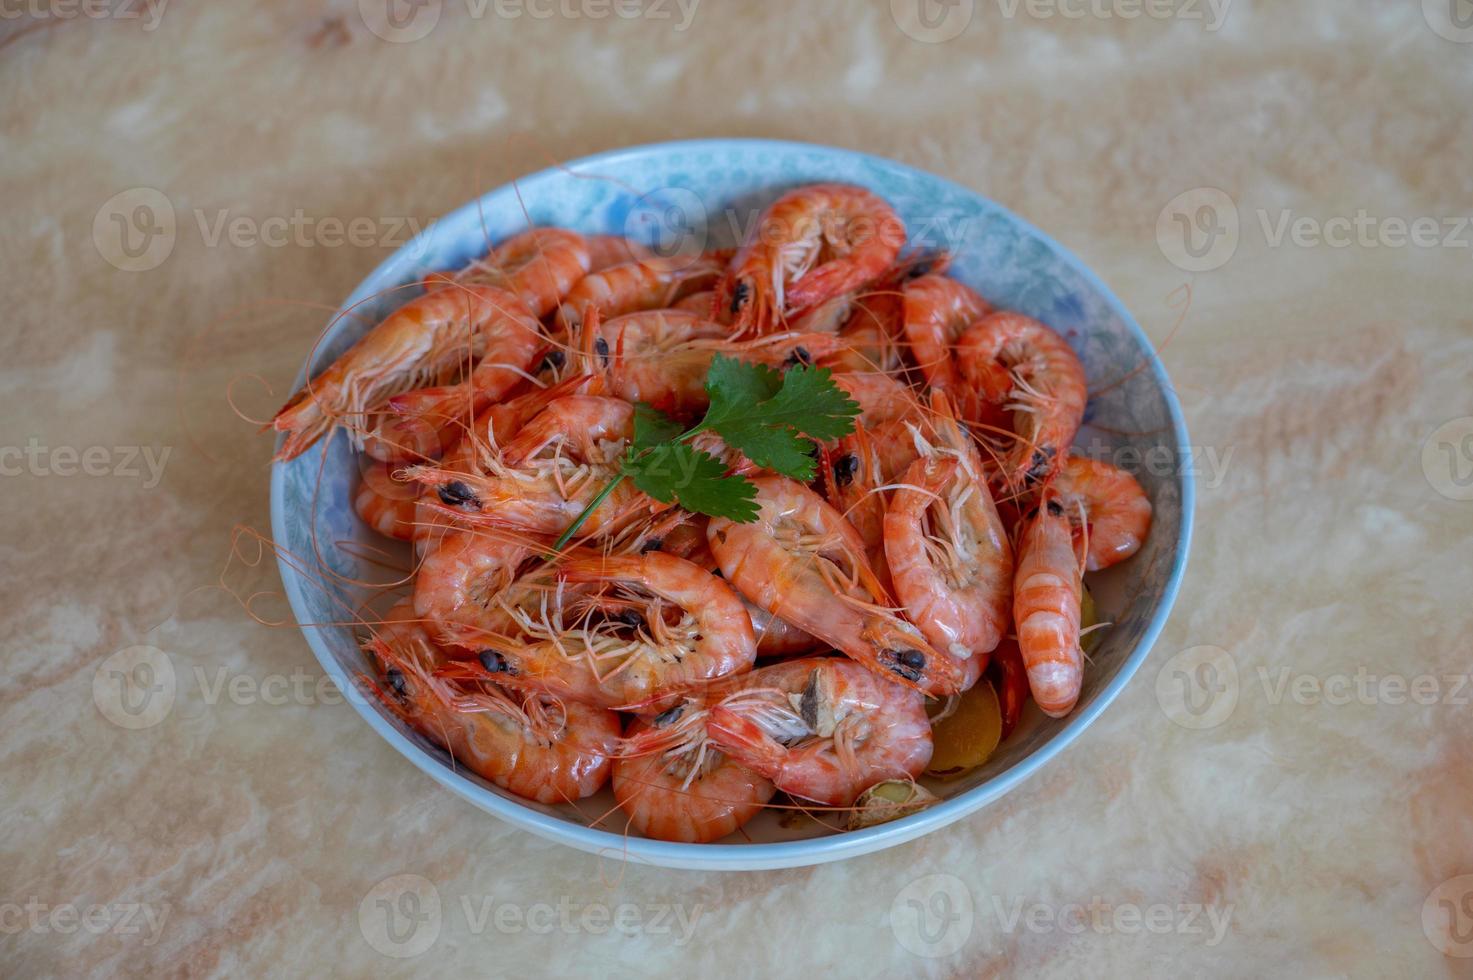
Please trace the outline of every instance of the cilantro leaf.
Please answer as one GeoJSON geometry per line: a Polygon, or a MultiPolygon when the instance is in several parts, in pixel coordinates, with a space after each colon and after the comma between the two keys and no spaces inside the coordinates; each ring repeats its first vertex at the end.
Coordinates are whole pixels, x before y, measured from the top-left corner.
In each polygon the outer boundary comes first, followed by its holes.
{"type": "Polygon", "coordinates": [[[632,446],[634,450],[639,451],[652,448],[676,439],[684,432],[684,427],[672,418],[642,402],[635,405],[634,414],[634,436],[632,446]]]}
{"type": "Polygon", "coordinates": [[[705,384],[712,403],[698,430],[712,430],[758,465],[802,481],[812,480],[815,470],[811,443],[800,435],[823,441],[839,438],[851,432],[860,407],[834,383],[829,369],[800,366],[781,374],[771,368],[719,356],[714,358],[705,384]]]}
{"type": "Polygon", "coordinates": [[[743,477],[727,475],[725,463],[713,456],[679,441],[657,446],[642,454],[627,453],[621,469],[640,490],[662,503],[677,502],[687,510],[715,517],[726,517],[741,524],[756,520],[758,509],[755,503],[756,487],[743,477]]]}

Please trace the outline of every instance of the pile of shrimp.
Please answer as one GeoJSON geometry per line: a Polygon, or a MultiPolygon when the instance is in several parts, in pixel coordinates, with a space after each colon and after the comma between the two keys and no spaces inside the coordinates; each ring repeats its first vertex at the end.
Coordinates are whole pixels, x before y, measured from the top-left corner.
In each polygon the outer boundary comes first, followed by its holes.
{"type": "Polygon", "coordinates": [[[426,276],[422,292],[389,315],[294,396],[272,423],[285,436],[277,459],[291,460],[340,427],[363,456],[355,512],[380,534],[412,543],[415,560],[405,594],[363,641],[382,703],[480,777],[530,801],[571,804],[609,785],[630,831],[661,840],[708,843],[734,833],[767,806],[844,810],[878,782],[918,779],[929,764],[936,709],[988,677],[1011,733],[1030,698],[1048,716],[1065,717],[1079,700],[1085,660],[1080,643],[1083,575],[1130,558],[1148,534],[1152,507],[1133,476],[1070,451],[1087,403],[1085,372],[1069,344],[1046,324],[992,304],[946,272],[947,255],[904,252],[905,227],[887,202],[860,187],[818,183],[781,194],[739,249],[662,258],[623,238],[539,227],[515,235],[465,267],[426,276]],[[716,353],[782,368],[821,365],[861,408],[853,433],[816,449],[819,476],[810,486],[764,470],[707,434],[697,444],[756,485],[756,522],[701,517],[620,483],[563,549],[551,545],[611,480],[632,437],[636,402],[689,421],[706,409],[706,371],[716,353]]]}

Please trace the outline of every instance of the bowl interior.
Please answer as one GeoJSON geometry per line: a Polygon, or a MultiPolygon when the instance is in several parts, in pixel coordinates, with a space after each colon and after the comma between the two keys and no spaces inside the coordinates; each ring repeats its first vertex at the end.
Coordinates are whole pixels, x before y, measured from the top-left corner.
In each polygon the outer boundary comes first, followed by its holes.
{"type": "MultiPolygon", "coordinates": [[[[1077,447],[1135,472],[1152,501],[1155,521],[1147,543],[1129,562],[1090,577],[1102,619],[1111,622],[1088,666],[1079,706],[1067,720],[1048,719],[1031,706],[1021,726],[985,766],[953,782],[929,784],[946,802],[921,814],[865,831],[839,835],[804,814],[771,810],[730,839],[714,845],[678,845],[626,837],[618,813],[591,827],[591,818],[614,809],[609,792],[577,806],[548,807],[522,800],[452,765],[445,753],[406,727],[373,698],[352,698],[362,715],[416,764],[471,801],[529,830],[579,847],[661,864],[694,867],[766,867],[811,863],[884,847],[950,822],[1005,792],[1075,737],[1115,695],[1145,656],[1169,609],[1184,565],[1190,527],[1191,481],[1184,426],[1159,362],[1141,331],[1101,282],[1047,237],[974,192],[892,161],[822,147],[761,141],[721,140],[631,148],[580,161],[502,187],[436,222],[367,278],[334,319],[314,356],[315,374],[382,317],[416,293],[403,287],[430,271],[461,266],[495,242],[530,225],[561,225],[586,233],[623,233],[667,254],[736,244],[765,204],[788,187],[821,180],[865,185],[891,202],[905,222],[911,248],[946,250],[955,256],[949,274],[975,288],[997,307],[1018,310],[1049,324],[1069,340],[1085,364],[1092,398],[1077,447]]],[[[360,522],[350,506],[360,464],[341,433],[288,464],[275,464],[272,489],[273,527],[287,594],[301,624],[339,623],[364,602],[366,590],[347,581],[386,579],[374,556],[392,548],[360,522]]],[[[324,667],[346,689],[367,668],[352,628],[307,625],[303,630],[324,667]]]]}

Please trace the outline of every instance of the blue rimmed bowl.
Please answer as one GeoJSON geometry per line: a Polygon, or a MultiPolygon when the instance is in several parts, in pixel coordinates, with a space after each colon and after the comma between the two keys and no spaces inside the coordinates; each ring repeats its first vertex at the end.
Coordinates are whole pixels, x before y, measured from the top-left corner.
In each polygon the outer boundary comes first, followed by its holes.
{"type": "MultiPolygon", "coordinates": [[[[997,305],[1036,317],[1065,335],[1081,356],[1090,382],[1091,404],[1078,443],[1091,455],[1111,458],[1136,472],[1154,506],[1154,526],[1142,550],[1130,560],[1091,579],[1102,618],[1113,623],[1091,657],[1078,707],[1062,721],[1047,718],[1033,708],[985,766],[956,781],[931,786],[943,802],[915,815],[864,830],[836,834],[809,820],[791,827],[770,811],[727,840],[700,846],[627,837],[617,815],[591,828],[585,816],[613,809],[609,792],[579,808],[533,804],[473,776],[370,698],[349,698],[368,724],[409,760],[454,793],[518,827],[583,850],[671,868],[750,870],[807,865],[852,857],[911,840],[973,813],[1018,785],[1084,732],[1134,675],[1163,627],[1177,593],[1188,554],[1194,494],[1186,428],[1162,365],[1140,327],[1099,279],[1050,238],[974,191],[891,160],[824,146],[756,140],[716,139],[632,147],[584,158],[498,188],[437,221],[378,267],[354,292],[295,381],[298,387],[412,293],[400,288],[434,270],[457,267],[484,253],[488,245],[532,224],[567,226],[585,233],[624,233],[664,251],[735,244],[764,204],[792,185],[837,180],[866,186],[889,201],[905,221],[913,247],[948,250],[955,256],[950,272],[997,305]]],[[[349,580],[374,577],[375,564],[363,557],[384,546],[351,509],[358,464],[341,433],[291,462],[274,464],[271,483],[272,524],[285,591],[300,624],[337,623],[365,597],[349,580]]],[[[353,629],[341,626],[304,625],[303,632],[325,671],[346,691],[367,668],[353,629]]]]}

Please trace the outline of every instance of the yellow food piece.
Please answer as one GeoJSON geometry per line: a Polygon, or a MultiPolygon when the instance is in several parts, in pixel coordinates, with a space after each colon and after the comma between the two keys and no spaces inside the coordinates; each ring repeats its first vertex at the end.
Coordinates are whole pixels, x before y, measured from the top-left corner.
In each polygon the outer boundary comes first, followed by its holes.
{"type": "Polygon", "coordinates": [[[922,787],[908,780],[887,780],[865,790],[856,801],[855,809],[850,812],[848,820],[848,829],[853,830],[888,822],[921,810],[939,801],[939,798],[922,787]]]}
{"type": "MultiPolygon", "coordinates": [[[[1080,627],[1082,631],[1099,623],[1099,618],[1095,602],[1087,585],[1082,586],[1080,627]]],[[[1081,638],[1080,645],[1084,653],[1089,654],[1097,647],[1104,632],[1101,630],[1084,634],[1081,638]]]]}
{"type": "Polygon", "coordinates": [[[996,749],[1001,739],[1001,713],[998,697],[989,680],[984,678],[972,689],[962,694],[954,712],[933,725],[934,752],[926,775],[946,779],[955,778],[985,763],[996,749]]]}

